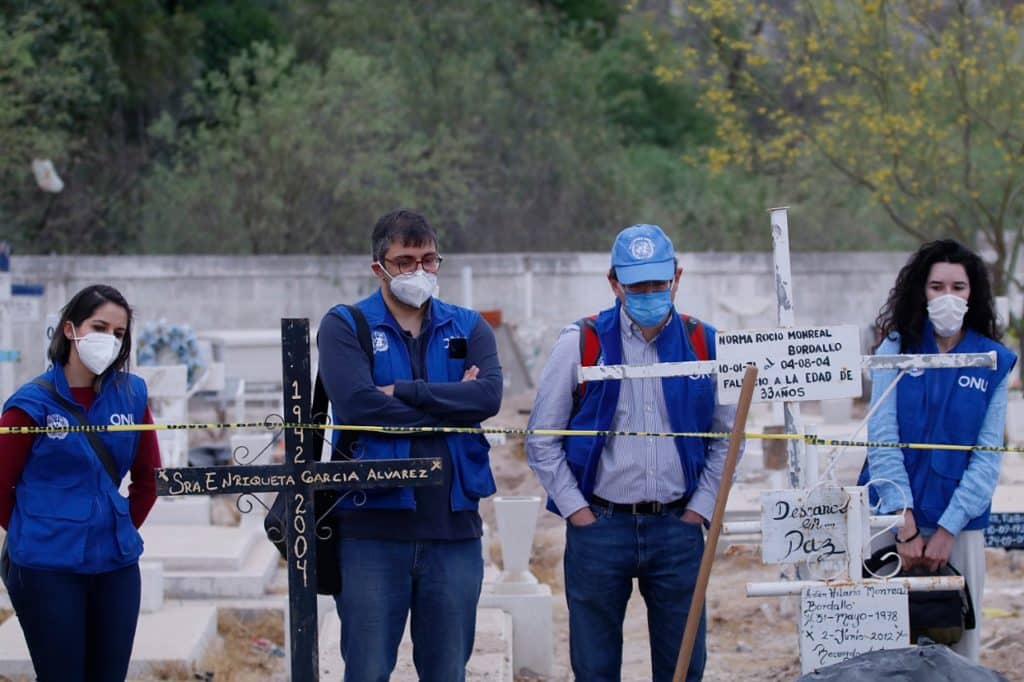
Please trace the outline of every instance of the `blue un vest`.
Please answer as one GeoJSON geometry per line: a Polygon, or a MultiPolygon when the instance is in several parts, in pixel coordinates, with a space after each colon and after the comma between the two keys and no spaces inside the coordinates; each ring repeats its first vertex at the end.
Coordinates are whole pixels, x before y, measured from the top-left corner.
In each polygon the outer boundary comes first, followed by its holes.
{"type": "MultiPolygon", "coordinates": [[[[908,371],[897,387],[897,415],[900,441],[907,443],[925,443],[975,445],[993,393],[1016,363],[1016,355],[1001,344],[971,329],[966,329],[963,340],[950,352],[961,353],[977,353],[993,351],[997,353],[997,369],[973,368],[929,369],[912,376],[908,371]]],[[[972,455],[971,451],[923,450],[903,448],[903,456],[914,500],[914,513],[918,526],[936,528],[966,470],[972,455]]],[[[931,323],[926,321],[921,343],[916,347],[904,349],[909,353],[939,353],[931,323]]],[[[969,522],[963,530],[975,530],[987,527],[991,507],[969,522]]],[[[859,484],[871,479],[866,464],[859,484]]],[[[878,499],[872,488],[871,499],[873,505],[878,499]]]]}
{"type": "MultiPolygon", "coordinates": [[[[452,338],[469,338],[480,319],[478,312],[431,298],[430,324],[424,331],[427,346],[425,367],[428,382],[460,382],[465,372],[465,358],[450,358],[447,341],[452,338]]],[[[456,511],[477,510],[479,499],[493,494],[497,489],[489,463],[489,444],[482,434],[445,434],[452,467],[451,510],[456,511]]],[[[355,305],[363,312],[370,330],[374,355],[373,376],[376,386],[392,385],[396,380],[413,380],[412,367],[402,330],[387,308],[380,290],[355,305]]],[[[354,457],[361,459],[401,459],[410,457],[411,439],[387,435],[361,434],[354,445],[354,457]]],[[[382,490],[367,490],[365,502],[358,508],[415,509],[415,495],[410,487],[382,490]]],[[[344,306],[335,306],[330,313],[339,316],[355,329],[354,321],[344,306]]],[[[352,496],[347,496],[338,503],[341,508],[357,508],[352,496]]],[[[335,432],[334,439],[336,445],[341,432],[335,432]]],[[[342,423],[335,412],[335,423],[342,423]]]]}
{"type": "MultiPolygon", "coordinates": [[[[26,465],[15,489],[15,504],[9,527],[8,543],[11,559],[17,564],[35,568],[65,570],[80,573],[99,573],[130,565],[142,554],[143,543],[130,518],[128,501],[119,492],[83,433],[39,434],[33,442],[26,465]]],[[[86,415],[90,424],[143,423],[147,402],[146,386],[141,378],[124,372],[106,379],[86,415]]],[[[60,426],[78,423],[44,389],[30,382],[20,387],[4,404],[3,410],[16,407],[24,411],[39,426],[60,426]]],[[[120,479],[132,468],[140,432],[100,432],[99,436],[115,461],[120,479]]],[[[74,403],[61,364],[39,377],[51,382],[59,393],[74,403]]]]}
{"type": "MultiPolygon", "coordinates": [[[[662,377],[662,386],[673,432],[710,432],[715,404],[714,381],[710,375],[688,377],[662,377]]],[[[568,428],[572,430],[610,430],[622,385],[617,381],[588,382],[576,413],[570,420],[568,428]]],[[[585,498],[589,501],[592,497],[600,456],[606,441],[603,436],[571,436],[563,440],[567,462],[585,498]]],[[[698,360],[678,315],[673,311],[670,321],[661,331],[656,341],[659,362],[676,362],[698,360]]],[[[613,307],[602,311],[594,322],[601,348],[598,364],[614,365],[622,362],[619,302],[613,307]]],[[[695,491],[704,466],[707,443],[705,439],[678,437],[675,442],[685,477],[687,498],[695,491]]],[[[709,359],[715,359],[715,329],[705,323],[709,359]]],[[[548,508],[557,513],[557,509],[549,499],[548,508]]]]}

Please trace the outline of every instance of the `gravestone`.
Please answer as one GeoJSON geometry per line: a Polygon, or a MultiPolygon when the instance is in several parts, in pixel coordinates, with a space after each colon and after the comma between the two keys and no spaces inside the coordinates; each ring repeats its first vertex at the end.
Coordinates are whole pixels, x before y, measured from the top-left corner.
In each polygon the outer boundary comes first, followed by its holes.
{"type": "Polygon", "coordinates": [[[985,531],[985,545],[989,547],[1009,549],[1024,549],[1024,513],[992,513],[989,520],[989,524],[985,531]]]}

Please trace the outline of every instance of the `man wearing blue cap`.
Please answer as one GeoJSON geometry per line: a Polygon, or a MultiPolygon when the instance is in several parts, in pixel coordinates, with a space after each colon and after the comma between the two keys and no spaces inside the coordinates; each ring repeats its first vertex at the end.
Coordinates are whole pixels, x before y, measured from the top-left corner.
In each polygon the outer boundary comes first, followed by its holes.
{"type": "MultiPolygon", "coordinates": [[[[712,515],[727,448],[726,440],[615,435],[611,436],[530,436],[527,440],[528,462],[549,495],[548,508],[567,519],[564,565],[569,618],[571,662],[576,679],[599,682],[621,679],[622,624],[634,577],[646,602],[654,681],[671,681],[704,547],[702,526],[712,515]]],[[[673,303],[682,270],[678,266],[671,241],[658,226],[642,224],[623,229],[614,242],[608,279],[616,299],[614,307],[564,328],[541,375],[529,428],[658,433],[671,432],[730,432],[736,408],[717,405],[714,379],[707,375],[577,383],[578,366],[628,364],[637,365],[714,359],[714,328],[675,311],[673,303]]],[[[705,621],[702,617],[686,680],[701,680],[706,657],[705,621]]]]}

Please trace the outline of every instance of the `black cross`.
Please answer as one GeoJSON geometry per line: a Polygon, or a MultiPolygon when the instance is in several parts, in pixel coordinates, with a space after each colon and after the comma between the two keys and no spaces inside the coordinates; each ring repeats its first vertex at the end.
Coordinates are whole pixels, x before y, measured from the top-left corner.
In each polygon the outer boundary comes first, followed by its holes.
{"type": "MultiPolygon", "coordinates": [[[[301,428],[290,427],[285,430],[285,463],[281,465],[255,465],[161,469],[156,472],[157,494],[163,496],[273,492],[286,496],[285,522],[288,558],[289,607],[291,635],[291,679],[317,681],[319,673],[316,573],[316,529],[318,522],[313,503],[315,490],[436,485],[443,483],[442,460],[438,458],[395,460],[363,460],[344,462],[319,462],[322,440],[301,428]]],[[[310,392],[309,322],[305,319],[282,319],[283,380],[285,421],[290,424],[310,424],[310,392]]]]}

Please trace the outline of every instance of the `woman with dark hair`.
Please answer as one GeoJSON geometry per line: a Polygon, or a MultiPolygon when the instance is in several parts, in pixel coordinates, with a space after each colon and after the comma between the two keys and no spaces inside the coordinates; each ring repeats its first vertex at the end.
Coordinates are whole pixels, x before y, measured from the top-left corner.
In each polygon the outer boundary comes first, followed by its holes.
{"type": "MultiPolygon", "coordinates": [[[[869,423],[869,440],[876,442],[926,443],[994,447],[1003,446],[1008,378],[1017,356],[1000,343],[987,268],[979,256],[956,241],[947,239],[924,244],[901,270],[876,323],[883,337],[876,354],[997,353],[997,367],[913,370],[899,373],[895,370],[873,371],[872,413],[869,423]]],[[[984,533],[1000,468],[1001,453],[988,451],[896,448],[877,447],[868,449],[868,460],[861,482],[873,479],[872,500],[880,500],[880,514],[904,512],[905,525],[896,534],[897,549],[905,569],[921,568],[933,572],[948,562],[964,574],[975,608],[977,627],[966,631],[952,649],[977,662],[985,572],[984,533]]]]}
{"type": "MultiPolygon", "coordinates": [[[[0,435],[0,523],[6,530],[6,561],[0,564],[12,603],[29,648],[37,679],[44,681],[110,681],[126,679],[139,611],[141,583],[138,562],[144,545],[137,530],[156,501],[154,469],[161,463],[155,432],[103,431],[0,435]],[[119,493],[120,481],[131,471],[128,500],[119,493]]],[[[96,284],[79,291],[65,306],[47,353],[53,368],[20,387],[3,405],[0,427],[64,427],[82,424],[105,425],[152,423],[144,380],[125,372],[131,352],[131,309],[116,288],[96,284]]]]}

